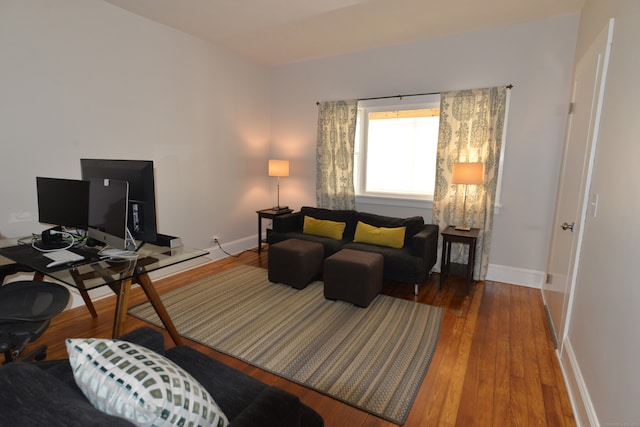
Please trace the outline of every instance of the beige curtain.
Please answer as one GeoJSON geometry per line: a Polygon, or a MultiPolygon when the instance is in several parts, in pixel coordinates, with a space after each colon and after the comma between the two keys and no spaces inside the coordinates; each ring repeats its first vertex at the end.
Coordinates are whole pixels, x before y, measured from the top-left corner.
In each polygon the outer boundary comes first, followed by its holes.
{"type": "Polygon", "coordinates": [[[316,152],[317,166],[316,195],[317,206],[330,209],[355,209],[355,194],[353,178],[354,149],[357,111],[357,100],[339,101],[323,102],[319,104],[317,148],[316,152]]]}
{"type": "MultiPolygon", "coordinates": [[[[466,218],[468,225],[481,230],[477,245],[474,276],[474,280],[484,280],[487,272],[491,241],[493,215],[497,184],[499,162],[504,128],[507,93],[507,87],[497,87],[484,89],[456,91],[441,94],[441,105],[436,177],[433,206],[433,223],[438,225],[442,231],[449,225],[460,224],[463,216],[464,186],[451,184],[452,164],[458,162],[484,162],[484,185],[471,185],[467,186],[466,218]]],[[[453,249],[451,262],[467,263],[468,245],[459,245],[459,250],[453,249]]],[[[443,244],[438,245],[440,252],[443,244]]]]}

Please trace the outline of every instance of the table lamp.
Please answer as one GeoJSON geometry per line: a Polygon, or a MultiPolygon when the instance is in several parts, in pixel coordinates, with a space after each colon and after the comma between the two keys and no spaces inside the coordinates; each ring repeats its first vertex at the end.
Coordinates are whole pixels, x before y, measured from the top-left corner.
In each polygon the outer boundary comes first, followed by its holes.
{"type": "Polygon", "coordinates": [[[479,185],[483,184],[484,178],[484,163],[476,162],[461,162],[452,164],[452,169],[451,180],[452,184],[464,185],[463,219],[462,224],[455,227],[456,230],[465,231],[470,231],[471,227],[467,226],[466,221],[466,209],[467,189],[468,185],[479,185]]]}
{"type": "Polygon", "coordinates": [[[272,209],[276,211],[287,209],[289,207],[285,206],[281,207],[279,204],[279,183],[280,177],[285,177],[289,176],[289,160],[268,160],[268,176],[274,176],[278,178],[277,185],[277,205],[272,209]]]}

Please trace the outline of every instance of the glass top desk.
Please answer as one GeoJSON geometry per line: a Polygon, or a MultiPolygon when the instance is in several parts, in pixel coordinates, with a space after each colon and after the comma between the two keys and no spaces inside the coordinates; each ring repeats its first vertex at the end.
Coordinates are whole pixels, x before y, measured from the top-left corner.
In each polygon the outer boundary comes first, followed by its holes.
{"type": "Polygon", "coordinates": [[[116,293],[116,300],[112,336],[117,337],[123,334],[128,307],[130,291],[132,283],[139,284],[175,343],[179,345],[183,342],[159,296],[149,275],[151,272],[203,256],[207,255],[208,251],[187,248],[182,246],[173,248],[145,244],[137,251],[138,258],[130,260],[114,260],[100,259],[97,249],[82,248],[82,254],[88,258],[75,264],[50,268],[45,267],[51,261],[44,257],[41,252],[30,246],[30,239],[2,239],[0,243],[0,265],[18,263],[28,267],[35,271],[35,280],[43,280],[45,275],[77,289],[78,289],[93,318],[98,316],[87,291],[108,285],[116,293]],[[29,244],[19,244],[28,240],[29,244]]]}

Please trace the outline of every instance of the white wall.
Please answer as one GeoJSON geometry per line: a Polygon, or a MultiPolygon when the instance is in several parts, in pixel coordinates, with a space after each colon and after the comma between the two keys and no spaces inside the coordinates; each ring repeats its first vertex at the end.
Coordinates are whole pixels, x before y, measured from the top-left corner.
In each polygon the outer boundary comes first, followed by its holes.
{"type": "MultiPolygon", "coordinates": [[[[455,90],[513,84],[505,160],[501,208],[496,218],[490,262],[496,279],[540,287],[545,271],[565,121],[567,111],[578,20],[577,14],[502,28],[498,28],[279,67],[272,70],[272,154],[292,159],[290,177],[282,180],[280,199],[296,208],[306,204],[315,206],[315,151],[317,112],[316,101],[320,101],[455,90]]],[[[431,223],[431,210],[405,208],[401,209],[366,205],[357,208],[383,214],[422,215],[431,223]]]]}
{"type": "Polygon", "coordinates": [[[572,313],[567,334],[567,354],[562,355],[563,365],[570,375],[569,387],[580,406],[576,412],[582,425],[605,426],[640,426],[640,406],[637,399],[640,394],[640,369],[638,363],[640,344],[638,329],[640,322],[640,290],[637,265],[640,251],[640,144],[638,140],[640,133],[640,57],[638,49],[640,45],[640,3],[636,0],[587,0],[581,19],[576,58],[580,57],[613,16],[615,23],[612,52],[609,65],[591,193],[599,195],[597,218],[589,217],[585,226],[584,242],[579,265],[572,313]]]}
{"type": "Polygon", "coordinates": [[[100,0],[0,0],[0,195],[0,235],[12,237],[24,235],[43,228],[37,221],[35,176],[80,178],[80,157],[147,159],[155,161],[159,228],[162,233],[181,236],[186,244],[196,247],[210,247],[209,236],[219,234],[223,241],[237,240],[257,231],[255,210],[272,204],[266,169],[270,127],[268,75],[266,69],[197,39],[130,13],[100,0]]]}

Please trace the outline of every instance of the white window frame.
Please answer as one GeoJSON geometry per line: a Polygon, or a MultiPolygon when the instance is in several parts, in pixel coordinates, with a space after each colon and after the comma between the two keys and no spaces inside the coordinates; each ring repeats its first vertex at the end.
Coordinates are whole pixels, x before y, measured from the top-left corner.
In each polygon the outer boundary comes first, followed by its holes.
{"type": "Polygon", "coordinates": [[[368,116],[370,112],[383,111],[440,108],[440,94],[433,94],[398,98],[400,97],[360,101],[358,105],[358,126],[356,144],[356,169],[358,176],[354,178],[356,182],[356,203],[362,203],[421,208],[432,208],[433,195],[392,194],[386,193],[365,192],[364,187],[366,172],[366,137],[368,116]]]}
{"type": "MultiPolygon", "coordinates": [[[[412,97],[380,99],[360,101],[358,105],[358,132],[362,135],[365,130],[365,123],[361,118],[366,116],[364,110],[375,108],[382,110],[398,107],[424,108],[418,106],[431,103],[436,98],[439,104],[440,97],[439,93],[434,95],[423,95],[412,97]]],[[[387,194],[381,195],[362,193],[359,188],[361,184],[355,188],[356,203],[374,204],[381,205],[432,209],[433,203],[433,195],[424,198],[393,196],[387,194]]],[[[496,191],[496,198],[494,206],[494,214],[498,214],[502,205],[501,199],[504,164],[507,138],[508,121],[510,106],[511,91],[507,89],[504,122],[496,191]]],[[[364,168],[365,156],[359,153],[355,160],[359,163],[357,169],[359,175],[357,181],[362,183],[366,172],[364,168]]],[[[359,147],[360,141],[356,140],[356,150],[363,147],[359,147]]]]}

